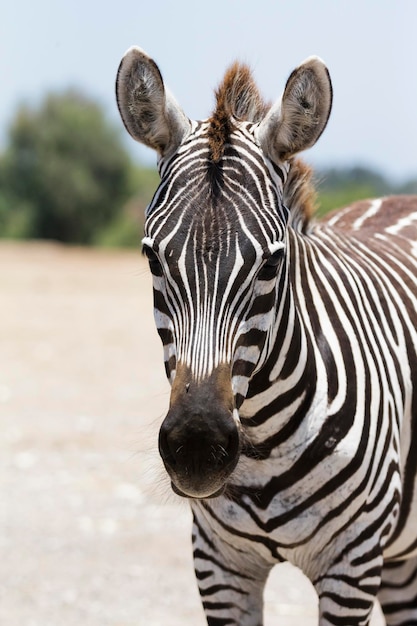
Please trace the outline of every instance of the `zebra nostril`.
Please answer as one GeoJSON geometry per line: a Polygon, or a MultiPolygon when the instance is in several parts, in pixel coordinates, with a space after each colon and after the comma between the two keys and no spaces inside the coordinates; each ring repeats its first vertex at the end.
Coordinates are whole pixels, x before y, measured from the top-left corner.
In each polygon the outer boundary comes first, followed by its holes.
{"type": "Polygon", "coordinates": [[[170,432],[168,428],[167,429],[164,423],[163,423],[160,429],[159,436],[159,451],[162,459],[165,464],[173,468],[177,465],[177,457],[179,450],[176,449],[175,445],[170,440],[170,432]]]}
{"type": "Polygon", "coordinates": [[[226,449],[229,457],[234,458],[237,454],[239,450],[239,435],[238,431],[236,427],[235,426],[233,432],[229,434],[227,445],[226,449]]]}
{"type": "Polygon", "coordinates": [[[224,437],[223,441],[217,443],[216,450],[216,462],[219,467],[225,467],[234,461],[239,451],[239,435],[237,430],[235,426],[234,426],[232,431],[224,437]]]}
{"type": "Polygon", "coordinates": [[[236,448],[237,438],[234,434],[230,434],[232,435],[229,435],[227,448],[228,452],[230,452],[234,450],[236,448]]]}

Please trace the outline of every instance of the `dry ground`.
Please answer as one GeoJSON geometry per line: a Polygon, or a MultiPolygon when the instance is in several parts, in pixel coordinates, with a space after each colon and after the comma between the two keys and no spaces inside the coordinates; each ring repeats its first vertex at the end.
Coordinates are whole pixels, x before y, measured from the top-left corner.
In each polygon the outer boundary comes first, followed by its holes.
{"type": "MultiPolygon", "coordinates": [[[[156,452],[157,430],[168,401],[168,387],[164,379],[161,348],[153,325],[150,279],[139,253],[89,251],[48,244],[0,244],[0,249],[0,622],[1,626],[204,626],[204,620],[193,575],[189,541],[190,516],[186,503],[171,494],[156,452]]],[[[316,624],[317,602],[310,584],[291,565],[275,569],[266,593],[266,625],[311,626],[316,624]]],[[[374,626],[383,622],[375,616],[374,626]]]]}

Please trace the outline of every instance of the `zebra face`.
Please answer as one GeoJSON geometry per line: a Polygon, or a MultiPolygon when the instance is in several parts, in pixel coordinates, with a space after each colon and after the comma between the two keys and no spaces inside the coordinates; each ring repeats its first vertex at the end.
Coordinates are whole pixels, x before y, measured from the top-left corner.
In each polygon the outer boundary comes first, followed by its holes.
{"type": "Polygon", "coordinates": [[[188,368],[179,365],[173,386],[169,411],[161,427],[159,437],[159,450],[165,466],[170,477],[173,490],[179,495],[197,498],[213,497],[221,494],[228,478],[234,469],[239,458],[240,442],[239,428],[230,385],[230,373],[227,367],[221,366],[217,368],[207,377],[197,381],[188,368]]]}
{"type": "Polygon", "coordinates": [[[279,194],[263,157],[247,127],[236,131],[216,168],[218,179],[215,190],[206,130],[204,123],[188,140],[200,154],[186,170],[179,154],[172,162],[148,211],[143,242],[154,280],[154,307],[156,324],[164,345],[166,371],[172,385],[170,409],[160,431],[159,449],[175,491],[180,494],[200,498],[219,494],[239,459],[240,437],[238,409],[244,398],[251,375],[260,362],[268,332],[272,325],[277,295],[276,287],[285,268],[285,214],[280,205],[279,194]],[[252,166],[241,166],[243,150],[252,154],[252,166]],[[253,183],[254,169],[257,177],[263,176],[263,186],[253,183]],[[262,203],[264,210],[260,217],[258,208],[262,203]]]}
{"type": "Polygon", "coordinates": [[[288,160],[299,151],[314,144],[326,125],[331,105],[331,88],[327,70],[317,58],[309,59],[290,75],[281,101],[269,108],[262,101],[247,67],[235,64],[227,73],[217,93],[217,107],[208,122],[192,122],[187,118],[166,89],[156,63],[138,48],[131,48],[121,62],[117,79],[117,101],[124,124],[132,137],[158,151],[161,182],[147,213],[143,244],[153,276],[155,321],[164,346],[166,371],[172,386],[169,411],[160,429],[159,450],[175,491],[181,495],[196,498],[214,497],[222,492],[239,459],[241,432],[238,411],[245,398],[251,376],[260,369],[268,353],[268,336],[273,328],[287,267],[285,252],[288,214],[283,201],[283,188],[288,170],[288,160]]]}

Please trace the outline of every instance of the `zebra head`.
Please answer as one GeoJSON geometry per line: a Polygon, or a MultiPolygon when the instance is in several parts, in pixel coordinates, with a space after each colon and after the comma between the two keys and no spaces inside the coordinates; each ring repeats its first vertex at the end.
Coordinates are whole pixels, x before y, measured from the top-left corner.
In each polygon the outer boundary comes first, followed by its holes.
{"type": "Polygon", "coordinates": [[[237,64],[231,67],[217,93],[217,106],[211,118],[202,122],[190,121],[166,89],[157,65],[139,48],[133,47],[122,58],[117,77],[117,100],[123,122],[133,138],[157,151],[161,183],[147,211],[143,246],[153,275],[155,321],[164,346],[166,371],[172,387],[169,411],[160,429],[159,449],[174,490],[181,495],[197,498],[212,497],[221,493],[239,458],[242,437],[238,411],[245,398],[251,377],[260,370],[268,355],[268,339],[274,326],[281,296],[288,277],[286,253],[289,212],[283,201],[283,187],[293,155],[314,144],[324,129],[330,112],[332,92],[327,69],[318,58],[310,58],[290,75],[281,101],[268,108],[262,101],[247,67],[237,64]]]}

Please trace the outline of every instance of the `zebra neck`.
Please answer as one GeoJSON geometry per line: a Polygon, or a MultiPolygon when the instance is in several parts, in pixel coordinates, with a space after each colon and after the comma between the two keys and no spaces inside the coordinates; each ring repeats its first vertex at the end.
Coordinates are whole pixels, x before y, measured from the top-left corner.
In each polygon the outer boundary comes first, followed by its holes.
{"type": "Polygon", "coordinates": [[[321,367],[316,345],[312,340],[311,333],[307,320],[309,307],[313,303],[300,299],[301,287],[307,279],[304,253],[305,244],[303,234],[290,231],[288,245],[287,256],[277,288],[275,319],[270,331],[265,349],[266,356],[261,366],[251,379],[245,401],[240,410],[242,423],[250,423],[251,428],[259,427],[264,439],[266,424],[273,416],[283,427],[291,420],[292,425],[320,409],[320,414],[327,403],[327,389],[326,376],[320,376],[321,367]]]}

